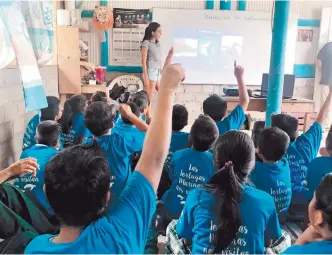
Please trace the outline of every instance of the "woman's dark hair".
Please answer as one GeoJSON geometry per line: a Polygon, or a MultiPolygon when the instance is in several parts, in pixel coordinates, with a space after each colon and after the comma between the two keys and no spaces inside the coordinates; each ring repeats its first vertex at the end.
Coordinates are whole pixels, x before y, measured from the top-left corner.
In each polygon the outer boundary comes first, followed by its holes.
{"type": "Polygon", "coordinates": [[[325,176],[321,181],[315,192],[316,201],[314,205],[315,209],[321,211],[323,215],[323,224],[327,224],[329,231],[332,231],[332,174],[330,173],[325,176]]]}
{"type": "Polygon", "coordinates": [[[65,102],[62,116],[60,120],[58,121],[61,126],[62,132],[62,133],[67,134],[69,133],[71,128],[73,124],[73,118],[74,114],[83,113],[84,113],[87,100],[87,99],[84,95],[80,94],[79,95],[75,95],[73,96],[65,102]]]}
{"type": "Polygon", "coordinates": [[[148,27],[146,27],[144,36],[142,41],[149,40],[151,40],[153,36],[152,32],[156,32],[156,31],[160,26],[160,24],[156,22],[151,22],[153,23],[150,23],[148,27]]]}
{"type": "Polygon", "coordinates": [[[239,203],[242,198],[241,194],[243,187],[242,185],[247,182],[248,176],[255,164],[255,150],[254,145],[250,137],[242,131],[230,131],[219,137],[216,143],[214,153],[214,164],[216,171],[207,185],[208,189],[216,197],[217,205],[217,229],[211,244],[215,247],[214,253],[218,253],[225,249],[232,241],[235,237],[242,222],[239,209],[239,203]]]}

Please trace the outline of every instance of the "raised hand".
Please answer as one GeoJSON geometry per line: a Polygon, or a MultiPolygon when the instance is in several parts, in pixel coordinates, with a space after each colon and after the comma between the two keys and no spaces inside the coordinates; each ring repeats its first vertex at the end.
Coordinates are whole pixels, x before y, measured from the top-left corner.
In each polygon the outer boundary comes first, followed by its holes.
{"type": "Polygon", "coordinates": [[[166,66],[163,71],[160,84],[160,90],[167,90],[171,92],[174,92],[178,87],[183,80],[184,82],[185,76],[185,72],[181,65],[179,64],[171,64],[167,66],[166,66]]]}
{"type": "Polygon", "coordinates": [[[25,158],[27,159],[23,159],[16,162],[11,165],[6,169],[3,171],[7,171],[8,173],[11,177],[18,176],[23,176],[29,173],[33,176],[36,176],[36,172],[39,168],[36,159],[32,158],[25,158]]]}
{"type": "Polygon", "coordinates": [[[237,79],[239,79],[243,78],[244,72],[244,67],[240,65],[239,64],[238,66],[236,61],[234,61],[234,74],[237,79]]]}

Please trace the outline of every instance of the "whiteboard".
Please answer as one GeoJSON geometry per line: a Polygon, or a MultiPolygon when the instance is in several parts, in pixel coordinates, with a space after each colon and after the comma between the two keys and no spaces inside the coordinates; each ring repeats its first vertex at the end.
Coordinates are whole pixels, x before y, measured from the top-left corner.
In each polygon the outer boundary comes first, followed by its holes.
{"type": "MultiPolygon", "coordinates": [[[[162,35],[160,40],[163,60],[167,55],[170,46],[174,46],[175,50],[173,62],[179,62],[184,66],[187,75],[185,83],[196,84],[237,84],[233,74],[233,61],[235,60],[245,68],[245,82],[249,85],[260,85],[262,81],[262,74],[269,72],[271,50],[272,28],[272,13],[233,11],[195,10],[181,9],[169,9],[153,8],[153,21],[160,23],[162,30],[162,35]]],[[[285,74],[293,74],[293,69],[295,57],[295,51],[297,31],[297,15],[290,15],[289,19],[285,61],[285,74]]]]}

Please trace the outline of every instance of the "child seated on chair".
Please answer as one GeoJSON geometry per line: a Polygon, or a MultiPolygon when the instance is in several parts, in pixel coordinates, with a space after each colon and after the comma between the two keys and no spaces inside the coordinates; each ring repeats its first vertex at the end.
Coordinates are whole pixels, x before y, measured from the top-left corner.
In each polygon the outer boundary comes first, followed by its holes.
{"type": "Polygon", "coordinates": [[[84,121],[84,116],[85,110],[88,104],[87,98],[83,94],[73,96],[65,102],[64,107],[63,115],[59,121],[62,130],[61,139],[65,148],[74,144],[79,144],[89,137],[92,137],[92,135],[86,127],[84,121]]]}
{"type": "Polygon", "coordinates": [[[26,192],[27,195],[34,201],[38,201],[38,206],[41,205],[44,210],[41,211],[46,211],[49,217],[55,214],[47,201],[45,194],[43,190],[44,180],[45,168],[51,158],[57,154],[59,146],[59,127],[57,122],[53,121],[42,121],[37,127],[36,137],[35,137],[37,144],[22,152],[20,159],[31,158],[35,158],[39,166],[39,170],[36,176],[27,175],[16,179],[14,184],[26,192]]]}
{"type": "MultiPolygon", "coordinates": [[[[47,99],[48,107],[40,110],[40,115],[36,114],[29,122],[26,128],[23,139],[23,143],[22,150],[24,150],[31,147],[36,144],[35,135],[36,137],[36,129],[39,123],[42,121],[50,120],[57,121],[61,118],[62,114],[62,107],[58,98],[53,96],[47,96],[47,99]]],[[[61,146],[59,147],[62,147],[62,143],[61,146]]]]}
{"type": "Polygon", "coordinates": [[[177,104],[173,106],[172,121],[172,134],[170,148],[170,152],[175,152],[182,149],[187,148],[189,145],[189,133],[185,132],[182,131],[184,127],[188,125],[188,112],[185,106],[177,104]]]}
{"type": "Polygon", "coordinates": [[[130,101],[136,104],[140,109],[141,115],[141,119],[148,123],[152,120],[147,119],[146,116],[147,113],[150,105],[150,100],[148,95],[146,91],[142,90],[141,90],[132,95],[131,96],[130,101]]]}
{"type": "Polygon", "coordinates": [[[291,175],[292,189],[292,199],[289,212],[291,218],[297,219],[302,222],[307,208],[307,201],[305,197],[307,172],[309,163],[315,158],[316,158],[319,150],[322,138],[322,126],[327,119],[330,111],[332,111],[332,85],[330,88],[330,92],[315,121],[309,129],[298,137],[298,128],[299,124],[298,119],[290,115],[284,114],[272,115],[272,125],[281,129],[287,133],[290,138],[290,144],[287,150],[286,156],[289,162],[291,175]]]}
{"type": "Polygon", "coordinates": [[[256,188],[266,192],[274,198],[276,208],[280,220],[280,216],[285,216],[288,210],[290,204],[292,192],[291,188],[290,171],[288,162],[285,156],[289,143],[289,137],[285,132],[275,127],[267,128],[262,131],[259,137],[257,149],[260,159],[264,162],[256,161],[254,170],[250,173],[250,179],[256,188]]]}
{"type": "Polygon", "coordinates": [[[218,95],[213,95],[207,98],[203,103],[203,110],[204,114],[209,115],[216,123],[219,130],[220,136],[230,130],[239,130],[246,120],[245,112],[249,104],[249,97],[246,86],[244,83],[243,78],[244,70],[242,66],[238,66],[234,61],[234,74],[237,80],[239,88],[239,103],[237,107],[226,117],[227,111],[227,101],[218,95]]]}

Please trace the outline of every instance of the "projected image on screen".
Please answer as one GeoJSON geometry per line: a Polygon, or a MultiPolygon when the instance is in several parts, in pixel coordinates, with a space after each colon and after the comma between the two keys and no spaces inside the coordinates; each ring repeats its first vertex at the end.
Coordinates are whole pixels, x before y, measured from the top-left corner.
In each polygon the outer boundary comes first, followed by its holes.
{"type": "Polygon", "coordinates": [[[174,38],[174,42],[173,47],[174,45],[175,52],[174,56],[177,57],[197,57],[198,40],[197,39],[185,38],[174,38]]]}
{"type": "Polygon", "coordinates": [[[226,68],[233,68],[233,64],[234,60],[239,61],[241,61],[242,52],[243,44],[243,37],[237,36],[226,36],[226,35],[221,37],[221,57],[222,65],[226,68]]]}

